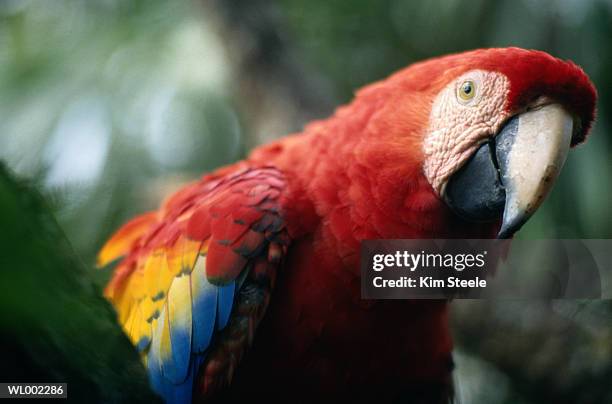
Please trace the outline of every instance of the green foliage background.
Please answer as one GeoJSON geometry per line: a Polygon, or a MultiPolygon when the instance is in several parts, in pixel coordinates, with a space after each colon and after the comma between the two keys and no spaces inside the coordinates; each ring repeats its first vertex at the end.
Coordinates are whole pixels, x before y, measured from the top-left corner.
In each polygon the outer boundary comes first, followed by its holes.
{"type": "MultiPolygon", "coordinates": [[[[612,44],[612,3],[608,0],[454,0],[252,1],[70,0],[42,1],[11,0],[0,2],[0,158],[20,176],[33,182],[50,201],[58,221],[79,256],[92,269],[97,250],[112,231],[132,215],[156,207],[164,194],[206,171],[241,158],[254,145],[300,129],[308,120],[329,116],[334,107],[350,100],[355,89],[424,58],[481,47],[512,46],[542,49],[558,57],[572,59],[583,67],[599,88],[598,119],[589,141],[571,153],[561,178],[545,204],[519,234],[526,238],[611,238],[612,218],[609,211],[612,179],[612,44]]],[[[550,315],[539,316],[522,306],[486,307],[476,304],[457,304],[456,325],[459,349],[459,376],[468,402],[533,402],[567,396],[568,391],[525,374],[523,368],[498,356],[506,347],[488,347],[496,334],[484,335],[488,325],[525,339],[525,326],[544,346],[555,336],[545,318],[558,315],[567,322],[567,309],[551,306],[533,308],[550,315]],[[466,321],[477,315],[491,319],[475,324],[466,321]],[[484,331],[471,334],[467,323],[484,331]],[[500,325],[499,318],[516,318],[500,325]]],[[[611,348],[601,341],[612,337],[609,301],[571,306],[591,320],[568,321],[579,332],[587,333],[581,343],[598,348],[588,355],[581,351],[546,364],[549,371],[573,363],[585,384],[566,383],[569,390],[594,389],[610,369],[611,348]]],[[[99,287],[109,274],[91,270],[99,287]]],[[[570,339],[566,349],[578,349],[570,339]]]]}

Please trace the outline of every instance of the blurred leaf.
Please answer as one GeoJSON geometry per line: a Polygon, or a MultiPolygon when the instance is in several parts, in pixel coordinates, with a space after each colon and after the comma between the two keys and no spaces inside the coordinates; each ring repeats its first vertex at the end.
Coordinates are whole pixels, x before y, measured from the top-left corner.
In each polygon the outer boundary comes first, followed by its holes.
{"type": "Polygon", "coordinates": [[[137,354],[117,323],[114,312],[91,281],[81,262],[76,259],[65,238],[40,197],[31,188],[16,182],[4,168],[0,166],[0,244],[4,248],[0,258],[0,316],[3,320],[0,329],[0,347],[2,359],[0,363],[0,378],[7,382],[68,382],[68,399],[77,402],[149,402],[157,400],[148,386],[146,374],[137,354]]]}

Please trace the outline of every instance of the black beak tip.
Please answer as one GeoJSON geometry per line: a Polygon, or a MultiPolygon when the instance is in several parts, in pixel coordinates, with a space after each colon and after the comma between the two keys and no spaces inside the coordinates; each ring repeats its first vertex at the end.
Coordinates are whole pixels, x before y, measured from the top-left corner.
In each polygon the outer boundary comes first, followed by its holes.
{"type": "Polygon", "coordinates": [[[515,233],[526,223],[528,217],[525,215],[521,215],[509,220],[503,219],[502,224],[497,236],[497,239],[508,239],[512,238],[515,233]]]}
{"type": "Polygon", "coordinates": [[[497,239],[511,239],[515,232],[509,229],[502,227],[499,232],[497,236],[497,239]]]}

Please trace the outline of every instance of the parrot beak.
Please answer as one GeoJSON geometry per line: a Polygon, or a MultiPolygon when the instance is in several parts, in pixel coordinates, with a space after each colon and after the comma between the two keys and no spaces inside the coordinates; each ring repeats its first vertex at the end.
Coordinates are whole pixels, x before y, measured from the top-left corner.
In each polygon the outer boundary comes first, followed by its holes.
{"type": "Polygon", "coordinates": [[[502,224],[497,238],[510,238],[534,213],[548,194],[560,172],[569,151],[573,130],[573,118],[559,103],[540,104],[509,119],[497,135],[482,145],[465,165],[449,179],[445,191],[445,198],[448,205],[460,216],[468,220],[481,222],[498,220],[502,215],[502,224]]]}

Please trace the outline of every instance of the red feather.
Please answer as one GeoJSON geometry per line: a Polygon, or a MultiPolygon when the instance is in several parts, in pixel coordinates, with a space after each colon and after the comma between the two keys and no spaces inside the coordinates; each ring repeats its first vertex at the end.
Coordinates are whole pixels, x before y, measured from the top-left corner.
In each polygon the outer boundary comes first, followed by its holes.
{"type": "MultiPolygon", "coordinates": [[[[207,277],[220,284],[235,279],[246,265],[252,265],[252,272],[260,284],[277,284],[269,309],[259,328],[253,346],[235,376],[227,398],[255,401],[281,397],[293,402],[298,391],[303,399],[351,400],[384,402],[396,398],[402,389],[429,387],[432,392],[449,392],[452,347],[445,302],[362,301],[360,295],[358,253],[360,240],[376,238],[487,238],[495,236],[498,224],[468,224],[453,215],[424,178],[422,142],[434,98],[447,84],[470,69],[494,70],[506,74],[511,85],[506,112],[518,112],[537,96],[556,98],[583,123],[572,144],[583,142],[594,119],[596,92],[585,73],[575,64],[557,59],[543,52],[512,48],[479,50],[423,61],[359,91],[353,103],[339,108],[331,118],[309,124],[304,132],[256,149],[247,160],[219,170],[190,185],[167,200],[158,214],[143,217],[144,229],[135,221],[111,240],[105,250],[128,252],[108,288],[113,299],[122,293],[141,257],[158,247],[169,248],[185,238],[208,242],[207,277]],[[269,274],[269,265],[286,255],[287,259],[280,275],[269,274]],[[266,244],[265,259],[256,253],[266,244]]],[[[228,380],[219,377],[235,359],[234,354],[216,351],[200,378],[199,387],[205,395],[228,380]]],[[[245,335],[232,335],[232,341],[250,340],[254,328],[248,320],[240,329],[245,335]]]]}

